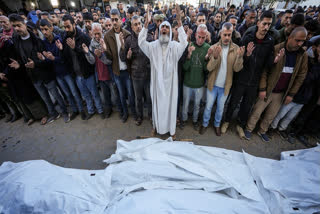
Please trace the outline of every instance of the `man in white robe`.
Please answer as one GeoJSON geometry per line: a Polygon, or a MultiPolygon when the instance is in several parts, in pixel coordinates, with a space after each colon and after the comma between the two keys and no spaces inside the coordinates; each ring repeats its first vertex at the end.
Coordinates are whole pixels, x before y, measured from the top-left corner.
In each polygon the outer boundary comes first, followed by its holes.
{"type": "Polygon", "coordinates": [[[156,130],[160,135],[169,132],[171,136],[175,137],[178,96],[178,62],[185,50],[188,44],[187,40],[187,36],[183,28],[179,11],[180,11],[179,6],[176,6],[177,12],[176,20],[178,21],[178,35],[179,42],[171,41],[172,35],[172,30],[169,22],[165,21],[159,27],[159,39],[150,43],[146,41],[148,29],[148,24],[152,15],[147,14],[147,16],[144,27],[140,33],[138,39],[138,43],[140,48],[150,60],[151,68],[151,76],[150,91],[152,103],[153,133],[154,136],[156,130]]]}

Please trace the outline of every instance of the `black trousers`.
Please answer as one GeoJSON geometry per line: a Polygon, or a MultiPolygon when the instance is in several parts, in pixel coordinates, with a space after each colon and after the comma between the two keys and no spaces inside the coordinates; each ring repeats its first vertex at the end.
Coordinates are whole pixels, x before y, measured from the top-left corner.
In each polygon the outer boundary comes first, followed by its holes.
{"type": "Polygon", "coordinates": [[[227,108],[227,111],[225,115],[225,122],[230,122],[232,118],[232,116],[238,105],[240,104],[240,109],[238,113],[238,119],[240,124],[238,124],[244,128],[245,128],[250,113],[253,106],[254,105],[257,98],[258,93],[258,89],[257,87],[247,86],[240,84],[236,83],[233,88],[229,104],[227,108]]]}

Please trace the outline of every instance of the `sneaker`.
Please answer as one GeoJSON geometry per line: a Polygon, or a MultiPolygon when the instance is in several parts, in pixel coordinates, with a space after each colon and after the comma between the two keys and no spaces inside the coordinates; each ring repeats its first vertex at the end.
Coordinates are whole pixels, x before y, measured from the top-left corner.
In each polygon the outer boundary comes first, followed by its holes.
{"type": "Polygon", "coordinates": [[[229,124],[229,122],[224,122],[222,126],[221,127],[221,133],[224,134],[225,134],[228,128],[229,124]]]}
{"type": "Polygon", "coordinates": [[[287,140],[288,139],[288,135],[285,130],[283,131],[277,130],[279,131],[277,131],[280,136],[283,140],[287,140]]]}
{"type": "Polygon", "coordinates": [[[198,120],[197,122],[193,122],[193,127],[195,131],[198,131],[199,127],[199,125],[198,120]]]}
{"type": "Polygon", "coordinates": [[[294,134],[290,133],[288,135],[288,139],[287,140],[290,144],[294,144],[295,142],[295,138],[294,134]]]}
{"type": "Polygon", "coordinates": [[[78,112],[72,112],[70,115],[70,120],[72,120],[76,118],[79,114],[78,112]]]}
{"type": "Polygon", "coordinates": [[[47,123],[51,123],[60,118],[61,115],[59,114],[55,114],[57,115],[51,116],[49,117],[47,121],[47,123]]]}
{"type": "Polygon", "coordinates": [[[258,132],[257,134],[259,135],[264,142],[270,142],[270,140],[267,134],[265,134],[258,132]]]}
{"type": "Polygon", "coordinates": [[[140,118],[139,117],[135,123],[138,127],[139,126],[142,124],[142,119],[140,118]]]}
{"type": "Polygon", "coordinates": [[[201,135],[202,135],[206,132],[207,128],[208,127],[204,127],[202,124],[199,131],[200,136],[201,135]]]}
{"type": "Polygon", "coordinates": [[[104,112],[100,113],[99,114],[101,118],[101,119],[105,119],[106,117],[104,112]]]}
{"type": "Polygon", "coordinates": [[[236,128],[238,134],[241,139],[245,138],[245,134],[243,128],[241,126],[237,125],[236,128]]]}
{"type": "Polygon", "coordinates": [[[23,116],[19,113],[20,114],[17,114],[13,115],[12,119],[9,121],[12,123],[18,120],[23,116]]]}
{"type": "Polygon", "coordinates": [[[180,129],[183,130],[185,125],[186,121],[182,121],[181,119],[179,126],[180,129]]]}
{"type": "Polygon", "coordinates": [[[244,130],[244,137],[246,140],[250,140],[251,139],[252,133],[250,131],[246,130],[244,130]]]}
{"type": "Polygon", "coordinates": [[[71,122],[69,121],[71,120],[68,114],[63,114],[63,118],[65,123],[71,122]]]}

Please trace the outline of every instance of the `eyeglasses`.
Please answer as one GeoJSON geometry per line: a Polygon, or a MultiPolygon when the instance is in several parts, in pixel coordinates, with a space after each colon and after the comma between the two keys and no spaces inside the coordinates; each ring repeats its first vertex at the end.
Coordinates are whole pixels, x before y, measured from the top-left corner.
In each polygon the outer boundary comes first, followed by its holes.
{"type": "Polygon", "coordinates": [[[117,18],[111,18],[111,21],[114,22],[118,22],[119,19],[117,18]]]}

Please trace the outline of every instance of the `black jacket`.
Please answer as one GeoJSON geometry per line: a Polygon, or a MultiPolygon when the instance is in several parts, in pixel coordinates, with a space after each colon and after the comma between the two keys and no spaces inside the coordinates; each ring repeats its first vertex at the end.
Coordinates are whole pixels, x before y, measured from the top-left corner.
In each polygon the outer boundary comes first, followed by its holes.
{"type": "MultiPolygon", "coordinates": [[[[120,58],[122,61],[126,61],[127,65],[128,65],[128,69],[131,74],[132,79],[137,80],[141,80],[150,79],[150,61],[148,57],[142,52],[138,45],[138,37],[134,32],[128,36],[125,41],[125,48],[120,50],[120,58]],[[127,55],[129,48],[131,48],[132,54],[132,56],[130,60],[127,59],[127,55]]],[[[148,34],[147,41],[152,41],[152,37],[151,34],[148,34]]]]}
{"type": "Polygon", "coordinates": [[[94,73],[94,65],[90,64],[85,56],[82,46],[83,42],[89,48],[91,40],[89,36],[85,35],[79,28],[76,28],[75,42],[75,46],[74,50],[73,50],[68,46],[66,42],[67,38],[68,38],[66,33],[64,34],[63,39],[63,48],[62,53],[64,58],[66,62],[67,67],[71,70],[74,75],[76,75],[73,69],[72,57],[72,53],[71,51],[75,51],[78,61],[81,75],[85,78],[87,78],[92,74],[94,73]]]}
{"type": "Polygon", "coordinates": [[[13,36],[13,44],[15,52],[16,52],[17,60],[19,62],[20,66],[26,69],[27,72],[29,76],[33,83],[34,82],[41,81],[48,82],[55,79],[55,74],[53,64],[51,61],[47,60],[40,60],[37,55],[38,52],[42,53],[45,49],[43,41],[39,38],[35,36],[32,32],[29,32],[32,43],[32,48],[31,55],[27,57],[23,51],[22,45],[22,41],[21,37],[17,34],[13,36]],[[34,61],[35,66],[33,69],[25,68],[25,66],[25,65],[28,61],[28,57],[34,61]]]}
{"type": "Polygon", "coordinates": [[[315,60],[309,57],[308,62],[308,72],[306,77],[302,85],[297,93],[293,98],[293,102],[301,104],[307,104],[310,100],[313,97],[318,98],[320,94],[320,86],[319,88],[320,82],[320,62],[315,62],[315,60]]]}
{"type": "Polygon", "coordinates": [[[243,69],[235,75],[235,82],[248,86],[257,87],[259,86],[260,79],[264,69],[267,67],[271,67],[273,63],[274,49],[274,39],[267,33],[262,42],[258,44],[258,41],[256,37],[257,27],[256,27],[255,31],[250,32],[243,37],[241,42],[241,46],[245,46],[246,49],[249,42],[253,42],[255,47],[251,56],[247,57],[245,52],[244,56],[243,69]]]}

